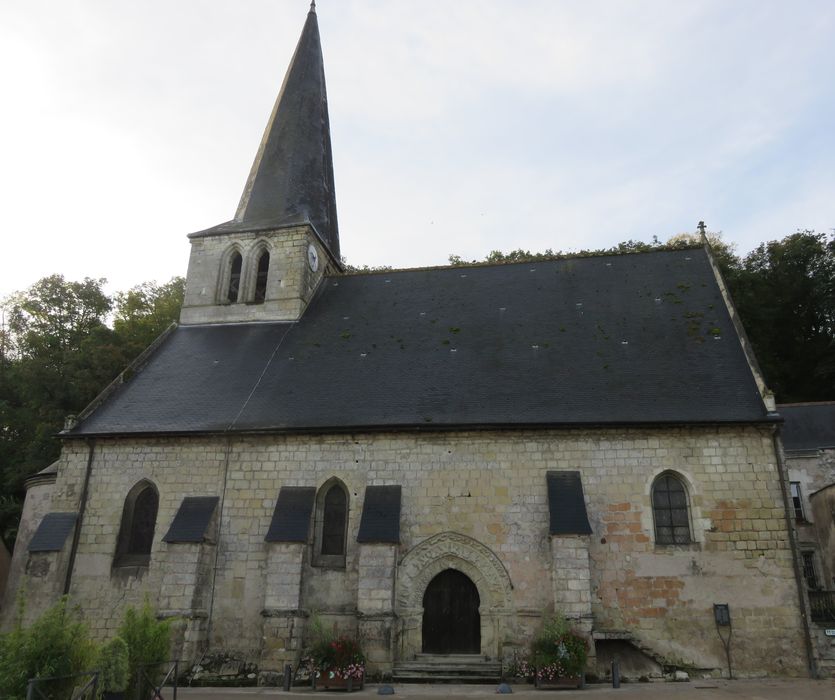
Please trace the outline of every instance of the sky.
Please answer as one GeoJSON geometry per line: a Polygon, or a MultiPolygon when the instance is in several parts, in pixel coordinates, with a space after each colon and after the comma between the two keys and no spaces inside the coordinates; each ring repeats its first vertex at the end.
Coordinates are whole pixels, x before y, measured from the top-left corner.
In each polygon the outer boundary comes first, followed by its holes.
{"type": "MultiPolygon", "coordinates": [[[[700,219],[743,253],[802,228],[830,232],[835,223],[835,2],[810,0],[658,0],[320,0],[317,4],[327,80],[341,246],[350,265],[413,267],[445,264],[450,253],[479,260],[493,250],[579,250],[694,231],[700,219]]],[[[0,0],[0,206],[3,212],[0,299],[56,272],[69,279],[108,278],[108,292],[186,274],[189,233],[231,220],[307,12],[306,0],[0,0]]]]}

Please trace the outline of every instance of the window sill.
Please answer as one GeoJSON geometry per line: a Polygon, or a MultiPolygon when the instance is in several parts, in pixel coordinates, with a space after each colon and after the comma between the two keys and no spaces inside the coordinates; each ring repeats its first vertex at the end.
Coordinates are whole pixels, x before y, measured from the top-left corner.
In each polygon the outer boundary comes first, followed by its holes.
{"type": "Polygon", "coordinates": [[[319,555],[313,557],[311,565],[316,568],[340,570],[346,570],[346,559],[345,555],[319,555]]]}
{"type": "Polygon", "coordinates": [[[148,568],[150,563],[150,555],[123,555],[114,560],[112,567],[114,569],[141,568],[148,568]]]}
{"type": "Polygon", "coordinates": [[[670,544],[654,543],[654,551],[657,553],[668,553],[681,551],[686,552],[701,551],[702,547],[701,543],[697,542],[693,542],[686,544],[670,544]]]}

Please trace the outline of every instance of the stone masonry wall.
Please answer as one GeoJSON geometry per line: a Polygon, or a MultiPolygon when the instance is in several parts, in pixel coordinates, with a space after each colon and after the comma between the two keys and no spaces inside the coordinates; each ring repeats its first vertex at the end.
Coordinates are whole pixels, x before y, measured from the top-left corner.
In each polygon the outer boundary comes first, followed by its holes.
{"type": "MultiPolygon", "coordinates": [[[[22,585],[26,594],[38,585],[30,579],[37,565],[36,561],[31,559],[26,549],[40,522],[46,513],[50,512],[54,484],[46,481],[28,489],[25,502],[18,529],[16,546],[10,562],[2,606],[0,610],[0,631],[5,631],[13,622],[17,614],[16,597],[22,585]]],[[[26,619],[32,619],[42,610],[33,592],[33,600],[26,611],[26,619]]]]}
{"type": "Polygon", "coordinates": [[[285,321],[298,319],[323,276],[334,270],[329,254],[308,225],[275,230],[195,237],[191,239],[191,249],[181,323],[190,324],[228,322],[285,321]],[[228,287],[228,259],[234,247],[243,257],[238,303],[227,303],[226,298],[228,287]],[[253,303],[257,270],[257,259],[264,248],[270,255],[266,293],[264,303],[253,303]],[[317,249],[320,263],[317,272],[311,272],[307,262],[307,253],[309,244],[317,249]]]}
{"type": "MultiPolygon", "coordinates": [[[[281,568],[264,540],[280,486],[320,486],[336,475],[349,491],[348,546],[345,570],[312,567],[309,556],[302,556],[301,610],[288,622],[296,646],[306,614],[315,609],[327,624],[356,630],[358,607],[368,606],[367,581],[383,591],[378,568],[363,564],[356,539],[366,485],[402,484],[401,544],[394,550],[399,564],[414,546],[448,530],[486,550],[461,568],[495,557],[494,569],[510,581],[505,599],[493,573],[472,571],[494,609],[481,611],[490,624],[487,655],[496,656],[525,644],[543,612],[554,608],[554,563],[548,531],[547,470],[580,469],[593,533],[588,539],[591,601],[595,630],[625,631],[657,654],[686,666],[721,670],[726,660],[711,618],[713,602],[729,603],[734,624],[734,668],[741,676],[768,673],[803,674],[805,662],[798,603],[770,429],[750,427],[698,428],[272,436],[100,440],[95,449],[90,492],[71,589],[71,599],[83,607],[99,637],[114,633],[125,604],[157,599],[161,585],[162,538],[184,496],[220,495],[215,588],[209,602],[211,617],[206,627],[210,648],[258,662],[271,634],[269,622],[265,594],[282,599],[281,568]],[[142,478],[151,479],[160,491],[160,504],[150,568],[140,570],[111,569],[125,494],[142,478]],[[649,489],[655,476],[667,469],[679,472],[689,488],[694,544],[678,546],[655,545],[649,489]]],[[[62,456],[55,500],[76,506],[87,458],[84,446],[69,442],[62,456]]],[[[378,650],[388,634],[402,635],[397,622],[378,621],[378,650]]]]}

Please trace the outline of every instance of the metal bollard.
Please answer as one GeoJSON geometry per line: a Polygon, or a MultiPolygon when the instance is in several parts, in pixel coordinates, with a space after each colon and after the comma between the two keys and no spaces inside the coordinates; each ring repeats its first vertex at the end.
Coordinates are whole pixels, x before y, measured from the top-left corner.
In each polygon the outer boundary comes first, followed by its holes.
{"type": "Polygon", "coordinates": [[[284,668],[283,687],[283,691],[289,692],[291,688],[292,680],[292,668],[290,664],[285,664],[284,668]]]}
{"type": "Polygon", "coordinates": [[[612,685],[613,688],[620,688],[620,674],[619,661],[615,658],[611,663],[612,685]]]}

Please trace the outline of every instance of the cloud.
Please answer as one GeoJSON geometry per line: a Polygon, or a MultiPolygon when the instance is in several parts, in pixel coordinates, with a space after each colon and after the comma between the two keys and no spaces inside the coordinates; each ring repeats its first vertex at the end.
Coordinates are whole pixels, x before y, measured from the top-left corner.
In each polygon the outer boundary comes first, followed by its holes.
{"type": "MultiPolygon", "coordinates": [[[[659,2],[432,0],[320,0],[319,17],[326,63],[342,246],[351,263],[408,266],[444,263],[449,252],[480,258],[493,249],[607,247],[627,238],[667,237],[705,220],[745,250],[761,240],[808,226],[831,227],[835,56],[830,48],[835,22],[835,6],[825,0],[795,4],[757,1],[681,3],[659,2]]],[[[12,99],[0,116],[0,198],[5,212],[4,261],[0,297],[51,272],[108,277],[115,288],[185,273],[188,253],[186,234],[231,218],[305,16],[298,3],[260,0],[245,3],[150,0],[146,3],[34,0],[0,7],[0,78],[12,99]]]]}

